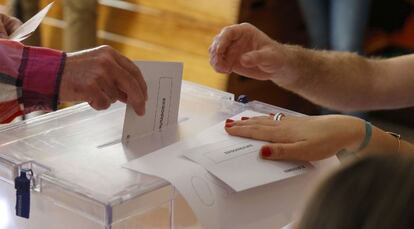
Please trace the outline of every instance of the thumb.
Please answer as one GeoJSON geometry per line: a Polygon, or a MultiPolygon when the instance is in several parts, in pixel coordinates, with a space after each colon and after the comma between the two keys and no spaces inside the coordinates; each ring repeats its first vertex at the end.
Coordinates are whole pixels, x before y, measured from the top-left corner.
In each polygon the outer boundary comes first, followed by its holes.
{"type": "Polygon", "coordinates": [[[264,48],[262,49],[253,51],[246,53],[241,56],[240,63],[243,67],[250,68],[257,67],[261,70],[267,73],[273,73],[283,65],[284,59],[281,55],[283,55],[282,54],[273,49],[269,48],[264,48]]]}
{"type": "Polygon", "coordinates": [[[309,149],[309,145],[303,142],[297,142],[295,143],[281,143],[269,144],[262,146],[260,153],[262,158],[264,159],[271,160],[287,160],[304,161],[308,161],[315,160],[315,158],[311,158],[311,155],[308,154],[309,149]]]}
{"type": "Polygon", "coordinates": [[[18,29],[23,23],[18,19],[14,17],[8,17],[6,21],[7,22],[3,22],[8,35],[10,35],[18,29]]]}

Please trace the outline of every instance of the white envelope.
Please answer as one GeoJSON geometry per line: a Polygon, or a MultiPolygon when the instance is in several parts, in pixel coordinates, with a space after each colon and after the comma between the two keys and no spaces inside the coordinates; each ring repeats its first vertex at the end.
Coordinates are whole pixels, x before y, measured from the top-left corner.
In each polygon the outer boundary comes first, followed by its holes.
{"type": "MultiPolygon", "coordinates": [[[[278,181],[298,175],[304,174],[314,168],[310,163],[306,162],[271,161],[260,158],[260,150],[263,145],[268,144],[268,142],[230,136],[226,134],[221,141],[196,147],[186,151],[183,155],[202,166],[237,192],[278,181]]],[[[222,122],[204,131],[203,134],[207,136],[216,136],[224,132],[222,122]]],[[[237,117],[246,117],[261,116],[266,115],[248,110],[237,115],[237,117]]]]}
{"type": "Polygon", "coordinates": [[[55,3],[53,2],[49,4],[35,15],[22,25],[10,35],[9,34],[9,39],[11,40],[18,41],[22,41],[29,37],[38,27],[46,16],[49,11],[53,5],[55,3]]]}
{"type": "Polygon", "coordinates": [[[170,125],[177,125],[179,107],[183,67],[182,63],[168,62],[137,61],[135,63],[139,68],[142,73],[148,88],[148,100],[146,103],[146,112],[144,116],[138,116],[130,105],[128,105],[126,110],[123,130],[122,141],[127,146],[130,140],[162,129],[170,125]]]}

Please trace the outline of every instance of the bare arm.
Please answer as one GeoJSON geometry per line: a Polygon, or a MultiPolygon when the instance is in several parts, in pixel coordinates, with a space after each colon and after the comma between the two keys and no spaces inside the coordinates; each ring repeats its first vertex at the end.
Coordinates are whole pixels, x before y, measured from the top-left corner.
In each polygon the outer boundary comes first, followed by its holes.
{"type": "Polygon", "coordinates": [[[388,59],[371,59],[362,57],[352,53],[327,51],[319,51],[307,49],[298,46],[284,45],[272,40],[256,28],[248,24],[241,24],[225,28],[217,37],[210,48],[211,64],[217,71],[226,73],[233,72],[260,80],[271,80],[277,84],[302,96],[317,104],[336,109],[346,111],[385,109],[398,108],[414,105],[414,100],[410,98],[414,95],[414,77],[412,80],[410,75],[414,73],[414,55],[410,55],[388,59]]]}
{"type": "Polygon", "coordinates": [[[293,160],[312,161],[319,160],[330,157],[340,151],[345,150],[349,152],[355,152],[359,155],[389,153],[414,154],[414,145],[403,140],[399,140],[390,134],[372,125],[372,134],[370,138],[367,138],[368,144],[364,145],[366,134],[365,121],[355,117],[340,115],[306,116],[300,117],[290,116],[286,116],[279,121],[274,121],[273,116],[252,117],[246,117],[242,120],[227,120],[225,130],[231,135],[267,141],[270,143],[263,145],[260,152],[263,159],[274,160],[293,160]]]}
{"type": "Polygon", "coordinates": [[[305,97],[314,102],[329,107],[345,111],[387,109],[392,109],[411,106],[414,105],[414,100],[412,99],[414,95],[414,55],[409,55],[395,58],[385,59],[371,59],[362,57],[352,53],[327,51],[318,51],[306,49],[299,47],[284,45],[284,48],[289,49],[290,56],[287,62],[286,71],[288,74],[295,75],[296,80],[289,82],[284,82],[281,76],[276,76],[272,78],[274,82],[305,97]]]}

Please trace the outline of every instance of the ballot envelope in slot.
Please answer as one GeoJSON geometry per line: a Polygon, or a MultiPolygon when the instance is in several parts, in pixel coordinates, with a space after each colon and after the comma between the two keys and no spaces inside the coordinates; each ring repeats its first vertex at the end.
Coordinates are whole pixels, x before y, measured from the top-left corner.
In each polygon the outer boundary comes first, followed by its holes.
{"type": "MultiPolygon", "coordinates": [[[[106,111],[95,111],[85,103],[13,124],[0,127],[0,228],[31,228],[63,228],[113,229],[124,228],[201,228],[194,214],[181,195],[167,182],[159,178],[136,173],[121,166],[149,151],[136,154],[129,152],[121,142],[125,105],[121,103],[115,103],[106,111]],[[16,216],[15,206],[16,200],[15,179],[22,171],[30,171],[30,215],[29,219],[16,216]]],[[[255,101],[245,104],[234,101],[234,95],[188,82],[183,82],[181,96],[179,116],[179,125],[191,125],[195,134],[236,114],[248,109],[266,113],[279,111],[279,108],[255,101]]],[[[292,215],[292,208],[286,208],[286,212],[275,217],[274,221],[280,221],[280,226],[288,223],[292,215]]],[[[292,192],[289,202],[294,206],[299,193],[292,192]]],[[[165,141],[165,146],[172,142],[165,141]]],[[[282,110],[287,113],[292,111],[282,110]]]]}

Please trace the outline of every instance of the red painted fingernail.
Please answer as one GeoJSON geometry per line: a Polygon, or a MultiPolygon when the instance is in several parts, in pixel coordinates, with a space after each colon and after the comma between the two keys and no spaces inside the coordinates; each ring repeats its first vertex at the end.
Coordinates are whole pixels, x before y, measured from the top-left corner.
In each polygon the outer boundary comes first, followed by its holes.
{"type": "Polygon", "coordinates": [[[225,126],[226,128],[230,128],[234,125],[233,124],[231,121],[230,123],[226,123],[225,126]]]}
{"type": "Polygon", "coordinates": [[[228,119],[227,118],[226,123],[230,123],[235,121],[231,119],[228,119]]]}
{"type": "Polygon", "coordinates": [[[269,113],[269,115],[274,116],[275,116],[275,113],[269,113]]]}
{"type": "Polygon", "coordinates": [[[262,157],[266,158],[271,156],[272,153],[270,148],[268,147],[262,147],[261,152],[262,157]]]}
{"type": "Polygon", "coordinates": [[[247,120],[251,118],[248,117],[241,117],[241,120],[247,120]]]}

